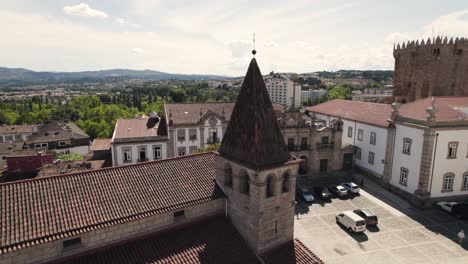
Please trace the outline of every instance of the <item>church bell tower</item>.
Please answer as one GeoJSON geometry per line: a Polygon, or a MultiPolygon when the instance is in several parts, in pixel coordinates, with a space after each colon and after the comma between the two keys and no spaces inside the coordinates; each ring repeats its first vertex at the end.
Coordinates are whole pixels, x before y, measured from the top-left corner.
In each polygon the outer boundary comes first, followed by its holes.
{"type": "Polygon", "coordinates": [[[299,161],[290,156],[279,127],[275,113],[255,57],[251,61],[233,111],[218,154],[216,158],[217,182],[227,196],[227,215],[255,253],[260,253],[293,239],[294,227],[295,188],[299,165],[299,161]]]}

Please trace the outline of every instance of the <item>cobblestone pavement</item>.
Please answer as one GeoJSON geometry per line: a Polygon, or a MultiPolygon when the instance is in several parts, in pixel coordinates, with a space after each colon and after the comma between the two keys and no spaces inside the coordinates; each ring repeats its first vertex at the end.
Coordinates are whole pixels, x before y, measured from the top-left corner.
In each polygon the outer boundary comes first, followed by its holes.
{"type": "MultiPolygon", "coordinates": [[[[468,264],[468,240],[462,246],[456,243],[456,235],[461,228],[468,231],[468,221],[458,219],[436,209],[422,210],[413,207],[403,200],[373,183],[369,182],[365,186],[360,195],[344,199],[333,198],[330,203],[316,202],[309,204],[299,202],[296,208],[295,237],[300,239],[316,254],[327,263],[390,263],[394,264],[419,263],[444,263],[451,264],[460,263],[468,264]],[[351,234],[335,223],[335,215],[339,212],[359,208],[368,208],[375,212],[379,218],[378,228],[371,228],[360,234],[351,234]]],[[[314,182],[306,182],[305,185],[312,185],[314,182]]]]}

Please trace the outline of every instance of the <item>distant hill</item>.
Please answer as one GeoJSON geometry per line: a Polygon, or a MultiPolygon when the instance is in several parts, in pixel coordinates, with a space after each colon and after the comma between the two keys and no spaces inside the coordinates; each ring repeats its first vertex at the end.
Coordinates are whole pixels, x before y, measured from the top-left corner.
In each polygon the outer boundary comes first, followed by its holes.
{"type": "Polygon", "coordinates": [[[160,80],[167,79],[190,80],[217,79],[224,79],[228,77],[213,75],[201,75],[179,74],[166,73],[152,70],[139,70],[119,69],[115,69],[95,71],[69,72],[38,72],[20,68],[12,68],[0,67],[0,84],[3,83],[19,81],[25,81],[29,82],[34,81],[41,81],[39,82],[49,81],[53,82],[62,81],[82,79],[118,78],[133,78],[137,79],[160,80]]]}

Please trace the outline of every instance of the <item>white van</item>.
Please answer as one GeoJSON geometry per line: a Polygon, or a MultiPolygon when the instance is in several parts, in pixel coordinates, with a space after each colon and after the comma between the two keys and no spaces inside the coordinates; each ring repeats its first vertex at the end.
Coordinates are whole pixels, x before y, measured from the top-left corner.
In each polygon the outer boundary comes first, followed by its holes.
{"type": "Polygon", "coordinates": [[[366,229],[366,224],[364,219],[352,211],[346,211],[336,215],[336,222],[342,225],[347,228],[350,232],[364,232],[366,229]]]}

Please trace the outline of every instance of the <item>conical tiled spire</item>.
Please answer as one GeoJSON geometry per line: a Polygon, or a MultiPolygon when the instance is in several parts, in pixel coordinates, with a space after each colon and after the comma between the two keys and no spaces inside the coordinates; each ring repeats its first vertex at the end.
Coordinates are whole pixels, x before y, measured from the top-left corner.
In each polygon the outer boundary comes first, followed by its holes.
{"type": "Polygon", "coordinates": [[[236,161],[244,163],[254,168],[259,169],[269,167],[278,164],[282,164],[290,159],[290,155],[288,151],[282,135],[263,79],[255,58],[254,57],[251,61],[240,92],[238,97],[219,151],[220,154],[236,161]]]}

